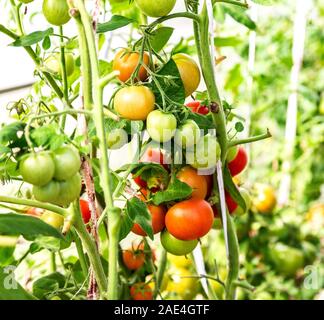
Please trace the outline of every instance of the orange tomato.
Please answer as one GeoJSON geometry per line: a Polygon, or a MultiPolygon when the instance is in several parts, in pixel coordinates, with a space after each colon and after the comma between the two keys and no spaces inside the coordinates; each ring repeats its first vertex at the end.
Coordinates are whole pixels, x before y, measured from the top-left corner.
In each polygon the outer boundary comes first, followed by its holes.
{"type": "Polygon", "coordinates": [[[144,248],[143,244],[141,244],[136,247],[133,247],[123,251],[122,257],[124,265],[130,270],[136,270],[140,268],[144,265],[145,259],[144,248]]]}

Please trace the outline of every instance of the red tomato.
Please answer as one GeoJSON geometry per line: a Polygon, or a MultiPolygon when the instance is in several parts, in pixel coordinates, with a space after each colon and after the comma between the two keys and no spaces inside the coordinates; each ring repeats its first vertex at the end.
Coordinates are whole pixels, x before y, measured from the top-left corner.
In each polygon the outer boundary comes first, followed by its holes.
{"type": "Polygon", "coordinates": [[[128,269],[131,270],[136,270],[140,268],[144,265],[145,259],[144,248],[143,243],[136,248],[130,248],[124,251],[123,252],[122,256],[123,260],[123,262],[128,269]]]}
{"type": "Polygon", "coordinates": [[[228,167],[231,174],[233,176],[237,175],[242,172],[245,168],[248,162],[248,159],[247,154],[244,148],[240,147],[239,146],[238,151],[236,157],[232,161],[228,163],[228,167]]]}
{"type": "Polygon", "coordinates": [[[83,220],[85,224],[88,224],[91,218],[91,212],[89,206],[89,202],[83,199],[80,199],[80,207],[82,215],[83,220]]]}
{"type": "Polygon", "coordinates": [[[197,101],[192,101],[187,103],[186,106],[190,108],[192,111],[192,112],[200,114],[205,115],[209,113],[209,108],[207,106],[201,105],[200,101],[195,100],[197,101]]]}
{"type": "Polygon", "coordinates": [[[207,194],[206,198],[207,198],[211,195],[213,187],[213,175],[206,175],[203,177],[205,177],[207,184],[207,194]]]}
{"type": "Polygon", "coordinates": [[[185,201],[180,202],[171,207],[167,212],[165,221],[167,230],[176,238],[182,240],[192,240],[197,239],[204,236],[209,232],[212,226],[214,218],[213,210],[207,201],[200,199],[193,198],[185,201]]]}
{"type": "Polygon", "coordinates": [[[141,283],[137,283],[130,287],[130,294],[133,300],[152,300],[153,298],[153,293],[151,288],[149,285],[142,282],[141,283]]]}

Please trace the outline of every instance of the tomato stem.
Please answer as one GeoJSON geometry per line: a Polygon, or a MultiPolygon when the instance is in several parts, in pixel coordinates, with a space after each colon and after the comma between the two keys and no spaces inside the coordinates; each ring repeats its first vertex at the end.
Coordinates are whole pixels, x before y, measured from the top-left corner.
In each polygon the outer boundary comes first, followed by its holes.
{"type": "Polygon", "coordinates": [[[244,3],[238,1],[232,0],[215,0],[216,3],[223,3],[230,4],[234,5],[239,6],[246,9],[250,7],[249,6],[248,3],[244,2],[244,3]]]}
{"type": "Polygon", "coordinates": [[[258,141],[272,137],[271,133],[270,132],[268,128],[267,131],[265,134],[263,134],[251,137],[244,139],[237,139],[229,142],[228,147],[232,147],[238,145],[245,144],[253,142],[258,141]]]}

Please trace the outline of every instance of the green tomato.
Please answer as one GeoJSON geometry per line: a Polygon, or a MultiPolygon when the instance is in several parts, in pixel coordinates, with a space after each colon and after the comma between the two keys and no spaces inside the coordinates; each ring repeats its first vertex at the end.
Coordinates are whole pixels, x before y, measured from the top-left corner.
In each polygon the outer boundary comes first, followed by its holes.
{"type": "Polygon", "coordinates": [[[60,187],[60,191],[56,201],[55,203],[62,206],[67,206],[72,202],[77,199],[80,195],[82,185],[81,182],[81,177],[79,173],[78,173],[68,180],[59,182],[60,187]]]}
{"type": "Polygon", "coordinates": [[[114,129],[108,133],[107,136],[107,142],[108,148],[114,150],[119,149],[123,146],[128,142],[128,136],[126,131],[122,129],[114,129]]]}
{"type": "Polygon", "coordinates": [[[21,2],[26,4],[34,1],[35,0],[18,0],[21,2]]]}
{"type": "Polygon", "coordinates": [[[188,150],[186,153],[186,157],[187,163],[197,169],[206,169],[206,170],[214,168],[216,166],[217,162],[220,158],[221,150],[219,145],[215,137],[207,134],[199,140],[195,147],[193,152],[188,150]]]}
{"type": "Polygon", "coordinates": [[[181,126],[181,127],[177,129],[174,139],[175,143],[185,149],[189,149],[195,145],[199,140],[201,136],[199,127],[196,123],[196,122],[190,119],[184,122],[181,126]]]}
{"type": "Polygon", "coordinates": [[[245,211],[239,206],[233,211],[233,215],[239,215],[239,216],[244,214],[250,209],[252,204],[252,200],[250,194],[246,189],[241,187],[240,189],[239,187],[239,191],[244,200],[246,205],[246,209],[245,211]]]}
{"type": "Polygon", "coordinates": [[[227,157],[227,161],[228,163],[235,159],[238,153],[238,147],[236,146],[234,146],[228,149],[227,157]]]}
{"type": "Polygon", "coordinates": [[[177,239],[166,230],[164,230],[161,234],[161,243],[165,250],[170,253],[177,256],[181,256],[186,255],[193,251],[197,245],[198,244],[198,240],[185,241],[177,239]]]}
{"type": "Polygon", "coordinates": [[[39,201],[44,202],[54,203],[56,202],[60,192],[60,186],[58,181],[52,180],[47,185],[43,186],[33,186],[33,194],[35,199],[39,201]]]}
{"type": "Polygon", "coordinates": [[[19,167],[20,173],[24,181],[37,186],[43,186],[49,183],[52,179],[54,175],[55,170],[55,166],[54,161],[50,153],[46,152],[41,152],[33,154],[29,154],[22,159],[19,167]]]}
{"type": "Polygon", "coordinates": [[[55,169],[54,178],[57,180],[61,181],[70,179],[73,176],[79,171],[81,164],[81,160],[79,154],[76,149],[70,146],[63,146],[55,151],[54,155],[55,169]]]}
{"type": "Polygon", "coordinates": [[[297,248],[291,247],[281,243],[276,243],[270,247],[270,257],[275,267],[278,272],[285,276],[292,277],[296,274],[297,270],[304,266],[304,259],[303,252],[297,248]]]}
{"type": "Polygon", "coordinates": [[[41,217],[41,220],[50,225],[54,228],[59,229],[61,229],[64,223],[64,217],[61,215],[54,212],[47,211],[43,213],[41,217]]]}
{"type": "Polygon", "coordinates": [[[140,10],[146,15],[152,17],[160,17],[168,15],[174,7],[176,2],[176,0],[153,0],[155,1],[149,0],[135,0],[136,3],[140,10]]]}
{"type": "Polygon", "coordinates": [[[176,131],[177,125],[177,121],[174,115],[162,112],[163,111],[155,110],[150,112],[147,118],[147,130],[149,134],[152,139],[158,142],[166,142],[170,140],[174,137],[176,131]]]}
{"type": "Polygon", "coordinates": [[[42,10],[43,8],[43,13],[46,19],[49,23],[57,26],[61,26],[67,23],[70,19],[71,18],[69,14],[69,7],[66,0],[44,0],[42,10]]]}
{"type": "MultiPolygon", "coordinates": [[[[61,59],[60,54],[54,54],[49,57],[45,60],[44,65],[51,73],[63,75],[63,73],[61,65],[61,59]]],[[[67,53],[65,54],[66,72],[67,76],[71,76],[74,72],[75,66],[74,57],[72,53],[67,53]]]]}

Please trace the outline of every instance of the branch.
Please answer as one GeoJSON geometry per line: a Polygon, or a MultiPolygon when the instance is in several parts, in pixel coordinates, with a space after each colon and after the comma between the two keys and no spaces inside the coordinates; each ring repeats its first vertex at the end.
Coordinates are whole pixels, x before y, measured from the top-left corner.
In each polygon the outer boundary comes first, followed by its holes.
{"type": "Polygon", "coordinates": [[[263,134],[251,137],[244,139],[239,139],[229,142],[229,147],[232,147],[238,145],[245,144],[261,140],[266,139],[272,137],[271,133],[270,132],[268,128],[267,131],[265,134],[263,134]]]}
{"type": "Polygon", "coordinates": [[[216,3],[225,3],[234,5],[242,7],[246,9],[250,7],[249,6],[248,3],[243,3],[238,1],[230,0],[215,0],[216,3]]]}

